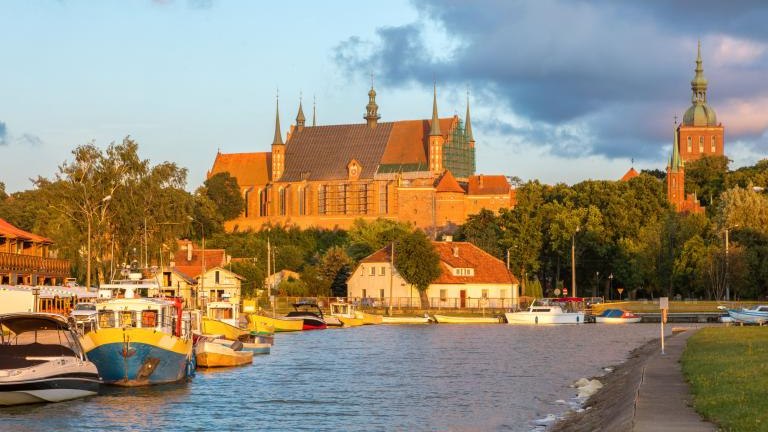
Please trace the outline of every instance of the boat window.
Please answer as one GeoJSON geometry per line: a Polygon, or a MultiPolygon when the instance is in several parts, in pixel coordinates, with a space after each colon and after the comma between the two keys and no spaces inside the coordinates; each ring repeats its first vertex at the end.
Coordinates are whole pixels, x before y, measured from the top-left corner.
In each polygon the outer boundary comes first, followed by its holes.
{"type": "Polygon", "coordinates": [[[232,309],[230,308],[212,308],[211,311],[214,319],[232,319],[233,317],[232,309]]]}
{"type": "Polygon", "coordinates": [[[548,312],[551,310],[548,308],[533,308],[532,311],[535,312],[548,312]]]}
{"type": "Polygon", "coordinates": [[[96,305],[92,303],[80,303],[76,305],[75,306],[74,310],[96,311],[96,305]]]}
{"type": "Polygon", "coordinates": [[[121,327],[135,327],[136,324],[135,319],[135,315],[133,311],[119,311],[119,322],[121,327]]]}
{"type": "Polygon", "coordinates": [[[764,306],[762,308],[761,306],[759,310],[764,312],[768,312],[768,307],[764,306]]]}
{"type": "Polygon", "coordinates": [[[145,310],[141,312],[141,327],[146,328],[152,328],[157,326],[157,318],[158,312],[154,310],[145,310]]]}
{"type": "Polygon", "coordinates": [[[115,319],[113,311],[109,310],[103,310],[99,312],[98,316],[99,328],[110,328],[115,327],[115,319]]]}

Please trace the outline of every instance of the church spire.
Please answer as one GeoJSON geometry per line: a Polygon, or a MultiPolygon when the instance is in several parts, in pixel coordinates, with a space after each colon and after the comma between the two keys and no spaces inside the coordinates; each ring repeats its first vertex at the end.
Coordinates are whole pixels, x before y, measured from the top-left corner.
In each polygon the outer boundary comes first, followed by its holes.
{"type": "Polygon", "coordinates": [[[465,130],[466,138],[468,142],[475,142],[474,141],[471,125],[470,109],[469,94],[469,89],[467,89],[467,106],[465,122],[465,130]]]}
{"type": "Polygon", "coordinates": [[[675,121],[674,129],[673,130],[674,134],[673,147],[672,155],[670,161],[670,168],[672,172],[678,172],[681,167],[683,167],[683,162],[680,156],[679,145],[679,141],[678,137],[679,135],[679,131],[677,125],[677,121],[675,121]]]}
{"type": "Polygon", "coordinates": [[[433,83],[433,110],[431,127],[429,136],[438,136],[442,135],[440,129],[438,114],[437,108],[436,93],[436,83],[433,83]]]}
{"type": "Polygon", "coordinates": [[[378,106],[375,101],[376,93],[374,89],[373,74],[371,74],[371,88],[368,93],[369,97],[369,102],[366,107],[366,115],[363,117],[366,119],[367,123],[370,128],[375,128],[377,125],[377,123],[381,116],[378,113],[378,106]]]}
{"type": "Polygon", "coordinates": [[[692,96],[692,102],[695,104],[706,104],[706,94],[708,83],[707,79],[704,77],[702,63],[703,63],[701,55],[701,43],[699,40],[696,63],[695,76],[691,82],[692,96]]]}
{"type": "Polygon", "coordinates": [[[316,99],[313,95],[313,108],[312,125],[313,127],[316,126],[316,99]]]}
{"type": "Polygon", "coordinates": [[[300,95],[300,102],[298,112],[296,119],[296,124],[299,131],[303,130],[303,129],[305,125],[305,116],[303,112],[302,102],[302,98],[300,95]]]}
{"type": "Polygon", "coordinates": [[[272,145],[282,145],[284,144],[282,140],[280,128],[279,109],[279,94],[276,99],[276,111],[275,132],[274,137],[272,145]]]}

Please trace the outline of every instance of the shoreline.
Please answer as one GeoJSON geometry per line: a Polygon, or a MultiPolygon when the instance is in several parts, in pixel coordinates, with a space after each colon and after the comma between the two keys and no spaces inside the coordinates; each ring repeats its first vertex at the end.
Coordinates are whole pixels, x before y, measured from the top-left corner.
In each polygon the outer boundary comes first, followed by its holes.
{"type": "Polygon", "coordinates": [[[660,349],[660,342],[658,338],[649,341],[631,351],[628,357],[624,362],[612,367],[613,371],[601,376],[596,376],[589,379],[598,379],[604,386],[583,404],[580,412],[570,411],[547,431],[554,432],[625,431],[632,431],[637,393],[643,378],[643,368],[647,361],[660,349]]]}

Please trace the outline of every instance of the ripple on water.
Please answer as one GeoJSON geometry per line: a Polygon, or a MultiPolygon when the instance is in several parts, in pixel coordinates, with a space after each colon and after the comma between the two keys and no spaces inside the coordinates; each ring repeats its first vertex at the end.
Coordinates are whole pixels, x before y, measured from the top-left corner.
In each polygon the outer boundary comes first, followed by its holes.
{"type": "Polygon", "coordinates": [[[278,334],[271,355],[254,357],[254,365],[234,369],[202,371],[190,383],[134,389],[104,388],[100,396],[65,403],[0,409],[0,431],[52,430],[288,430],[327,431],[338,430],[493,430],[530,431],[535,425],[531,422],[569,409],[557,400],[571,400],[576,392],[567,386],[578,378],[604,374],[603,367],[620,363],[632,349],[658,335],[658,325],[604,326],[595,325],[565,326],[416,325],[412,326],[369,326],[334,330],[278,334]]]}

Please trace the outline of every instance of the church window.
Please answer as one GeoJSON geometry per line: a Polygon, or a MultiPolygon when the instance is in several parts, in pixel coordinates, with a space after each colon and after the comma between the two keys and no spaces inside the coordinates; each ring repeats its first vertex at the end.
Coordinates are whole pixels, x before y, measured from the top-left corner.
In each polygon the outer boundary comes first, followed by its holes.
{"type": "Polygon", "coordinates": [[[249,215],[249,200],[252,189],[249,189],[245,191],[244,196],[244,216],[247,218],[249,215]]]}
{"type": "Polygon", "coordinates": [[[688,136],[690,137],[687,137],[687,150],[689,153],[692,152],[692,137],[688,136]]]}
{"type": "Polygon", "coordinates": [[[337,187],[337,199],[336,212],[340,214],[346,214],[347,210],[347,184],[338,184],[337,187]]]}
{"type": "Polygon", "coordinates": [[[286,213],[286,189],[284,188],[280,188],[279,191],[279,215],[284,216],[286,213]]]}
{"type": "Polygon", "coordinates": [[[713,135],[713,137],[711,137],[711,152],[714,153],[716,152],[716,139],[713,135]]]}
{"type": "Polygon", "coordinates": [[[704,151],[704,137],[699,137],[699,153],[703,153],[704,151]]]}
{"type": "Polygon", "coordinates": [[[379,186],[379,214],[384,214],[388,213],[388,204],[387,183],[380,183],[379,186]]]}
{"type": "Polygon", "coordinates": [[[322,215],[326,214],[326,187],[325,185],[321,185],[319,186],[318,187],[318,214],[322,215]]]}
{"type": "Polygon", "coordinates": [[[264,217],[268,215],[267,209],[268,207],[268,189],[260,189],[258,194],[259,198],[259,216],[264,217]]]}
{"type": "Polygon", "coordinates": [[[306,187],[301,187],[303,188],[299,188],[298,197],[298,199],[299,215],[305,215],[305,205],[306,187]]]}

